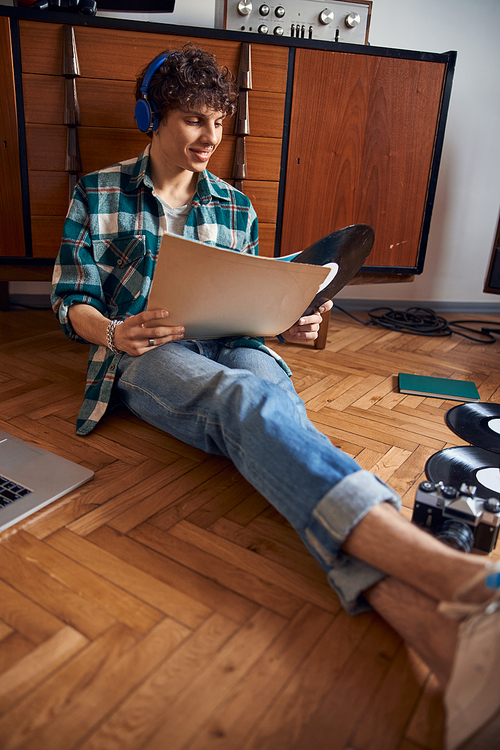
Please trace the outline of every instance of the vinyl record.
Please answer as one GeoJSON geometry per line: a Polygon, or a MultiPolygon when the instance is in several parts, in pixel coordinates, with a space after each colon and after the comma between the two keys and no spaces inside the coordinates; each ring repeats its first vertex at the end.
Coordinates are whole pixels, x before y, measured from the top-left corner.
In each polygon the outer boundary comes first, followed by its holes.
{"type": "Polygon", "coordinates": [[[462,483],[477,487],[477,497],[487,498],[494,497],[500,500],[500,457],[497,453],[488,451],[475,446],[459,446],[445,449],[431,456],[426,463],[425,472],[428,480],[434,483],[442,481],[445,485],[449,485],[459,489],[462,483]]]}
{"type": "Polygon", "coordinates": [[[319,240],[293,258],[292,262],[317,265],[334,264],[338,266],[337,272],[330,284],[320,290],[303,315],[309,315],[323,303],[333,298],[354,276],[359,270],[367,258],[372,248],[375,237],[374,231],[370,226],[363,224],[355,224],[335,231],[319,240]]]}
{"type": "Polygon", "coordinates": [[[449,410],[446,415],[446,422],[452,431],[460,437],[473,445],[488,451],[500,453],[500,404],[480,403],[464,403],[449,410]]]}

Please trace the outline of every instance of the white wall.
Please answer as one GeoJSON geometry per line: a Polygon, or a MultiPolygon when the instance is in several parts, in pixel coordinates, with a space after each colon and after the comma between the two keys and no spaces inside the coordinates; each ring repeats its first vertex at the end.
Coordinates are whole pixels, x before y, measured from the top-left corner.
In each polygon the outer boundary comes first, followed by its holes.
{"type": "Polygon", "coordinates": [[[369,38],[372,45],[436,52],[454,50],[458,53],[440,171],[424,270],[411,284],[389,284],[346,287],[336,299],[356,299],[490,303],[500,301],[500,297],[482,292],[490,260],[500,210],[500,44],[498,38],[500,27],[500,0],[373,0],[371,25],[369,38]]]}

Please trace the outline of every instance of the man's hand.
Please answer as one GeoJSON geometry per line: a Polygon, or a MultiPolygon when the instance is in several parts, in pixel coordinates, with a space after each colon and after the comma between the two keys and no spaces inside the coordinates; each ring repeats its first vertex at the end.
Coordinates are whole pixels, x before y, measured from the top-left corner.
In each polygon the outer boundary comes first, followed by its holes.
{"type": "Polygon", "coordinates": [[[320,326],[322,319],[321,314],[331,310],[333,306],[333,302],[328,300],[312,315],[300,318],[293,326],[282,334],[283,338],[290,343],[303,343],[309,341],[313,341],[317,339],[320,326]]]}
{"type": "MultiPolygon", "coordinates": [[[[184,337],[184,326],[169,326],[165,324],[169,314],[165,309],[144,312],[127,318],[114,329],[114,343],[117,349],[133,356],[139,356],[151,349],[172,341],[176,341],[184,337]],[[154,326],[150,328],[145,324],[154,320],[154,326]]],[[[87,341],[102,346],[107,346],[106,332],[110,321],[91,305],[82,303],[71,306],[68,313],[71,325],[77,334],[87,341]]]]}
{"type": "Polygon", "coordinates": [[[168,316],[168,312],[164,310],[144,311],[137,315],[126,318],[122,324],[118,325],[115,329],[114,341],[117,349],[125,352],[132,356],[139,356],[150,350],[166,343],[182,339],[184,335],[184,326],[168,326],[163,322],[168,316]],[[154,326],[147,328],[145,323],[149,323],[154,320],[154,326]]]}

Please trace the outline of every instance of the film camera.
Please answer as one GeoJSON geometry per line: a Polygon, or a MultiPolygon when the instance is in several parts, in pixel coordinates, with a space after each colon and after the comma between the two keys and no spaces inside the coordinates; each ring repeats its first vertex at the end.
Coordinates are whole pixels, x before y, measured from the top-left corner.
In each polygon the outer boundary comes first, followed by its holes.
{"type": "Polygon", "coordinates": [[[434,483],[427,481],[422,481],[417,490],[412,518],[412,522],[429,531],[432,535],[456,549],[468,552],[473,551],[489,554],[494,548],[498,539],[500,524],[500,501],[494,498],[476,498],[476,488],[462,483],[459,491],[453,487],[444,485],[443,482],[434,483]]]}

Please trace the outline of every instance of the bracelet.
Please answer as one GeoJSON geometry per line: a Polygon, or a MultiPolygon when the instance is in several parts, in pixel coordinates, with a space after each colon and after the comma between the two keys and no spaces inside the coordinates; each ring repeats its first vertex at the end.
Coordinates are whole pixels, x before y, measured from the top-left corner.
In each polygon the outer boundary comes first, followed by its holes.
{"type": "Polygon", "coordinates": [[[117,319],[115,319],[110,321],[107,327],[106,332],[106,337],[107,347],[115,354],[120,353],[120,350],[117,349],[114,342],[115,330],[117,326],[124,321],[117,319]]]}

